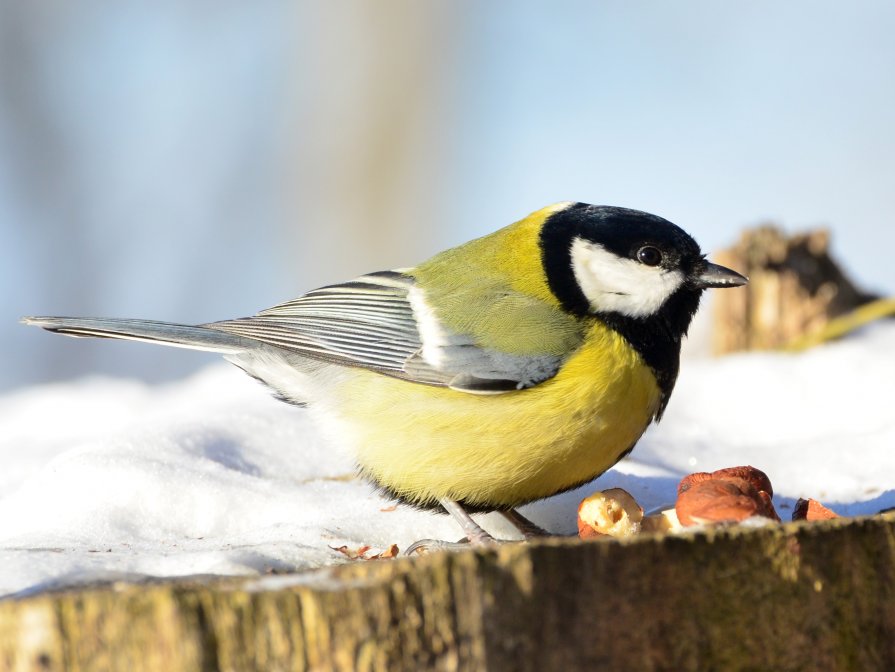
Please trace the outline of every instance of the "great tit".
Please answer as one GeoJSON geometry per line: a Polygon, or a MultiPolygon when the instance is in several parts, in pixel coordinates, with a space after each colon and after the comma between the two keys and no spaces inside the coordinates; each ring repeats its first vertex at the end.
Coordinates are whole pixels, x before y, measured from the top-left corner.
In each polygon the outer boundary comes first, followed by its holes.
{"type": "Polygon", "coordinates": [[[345,283],[324,287],[249,317],[193,326],[132,319],[29,317],[22,321],[62,334],[130,339],[216,352],[270,387],[284,401],[307,407],[324,432],[353,453],[362,475],[394,498],[422,507],[442,507],[455,517],[472,543],[489,543],[493,539],[472,520],[469,512],[499,510],[528,537],[542,531],[513,509],[593,480],[630,452],[649,424],[661,418],[678,376],[680,347],[705,288],[738,287],[748,280],[734,271],[707,261],[696,242],[682,229],[661,217],[631,209],[566,202],[546,207],[494,233],[440,253],[412,268],[371,273],[345,283]]]}

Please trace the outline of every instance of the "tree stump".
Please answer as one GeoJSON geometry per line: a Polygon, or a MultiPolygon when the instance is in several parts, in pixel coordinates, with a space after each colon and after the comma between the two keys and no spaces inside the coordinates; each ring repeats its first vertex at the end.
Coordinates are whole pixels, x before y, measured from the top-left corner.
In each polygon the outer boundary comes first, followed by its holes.
{"type": "Polygon", "coordinates": [[[643,670],[895,670],[895,515],[886,514],[870,518],[720,529],[677,536],[645,535],[625,541],[557,539],[389,561],[360,562],[301,574],[247,579],[183,580],[144,585],[120,584],[0,601],[0,671],[51,670],[113,670],[178,672],[188,670],[387,670],[391,672],[435,670],[643,670]]]}
{"type": "Polygon", "coordinates": [[[720,264],[728,266],[749,277],[750,283],[742,290],[718,292],[713,296],[713,351],[717,354],[746,350],[764,350],[784,347],[809,334],[820,332],[832,321],[877,298],[855,286],[831,257],[829,232],[823,229],[789,236],[771,225],[745,231],[736,245],[713,256],[720,264]]]}

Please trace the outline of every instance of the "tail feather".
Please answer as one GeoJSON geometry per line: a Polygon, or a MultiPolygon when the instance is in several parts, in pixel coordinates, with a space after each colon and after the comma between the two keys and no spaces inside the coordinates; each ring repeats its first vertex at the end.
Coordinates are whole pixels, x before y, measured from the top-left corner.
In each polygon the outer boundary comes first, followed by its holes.
{"type": "Polygon", "coordinates": [[[20,320],[27,325],[38,326],[50,331],[76,337],[98,337],[140,341],[191,349],[215,352],[227,355],[236,354],[259,347],[257,341],[204,326],[193,326],[146,320],[107,318],[32,317],[25,317],[20,320]]]}

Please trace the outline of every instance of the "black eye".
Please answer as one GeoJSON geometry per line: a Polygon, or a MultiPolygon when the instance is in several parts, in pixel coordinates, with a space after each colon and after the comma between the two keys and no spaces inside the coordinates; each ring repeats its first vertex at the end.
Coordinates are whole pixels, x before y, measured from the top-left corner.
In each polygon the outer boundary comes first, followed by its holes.
{"type": "Polygon", "coordinates": [[[638,261],[648,266],[656,266],[660,264],[662,260],[662,253],[656,248],[652,246],[644,246],[637,251],[636,257],[638,261]]]}

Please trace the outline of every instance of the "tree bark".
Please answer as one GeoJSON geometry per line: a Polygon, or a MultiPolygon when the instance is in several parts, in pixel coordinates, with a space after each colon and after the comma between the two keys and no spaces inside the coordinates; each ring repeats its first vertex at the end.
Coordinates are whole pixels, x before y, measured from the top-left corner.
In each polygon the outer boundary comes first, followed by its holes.
{"type": "Polygon", "coordinates": [[[750,281],[745,288],[734,291],[717,292],[713,297],[713,350],[717,354],[746,350],[764,350],[785,347],[808,335],[822,331],[831,321],[876,298],[856,287],[829,254],[829,232],[820,229],[788,237],[772,225],[744,231],[737,244],[715,256],[717,261],[748,276],[750,281]]]}
{"type": "Polygon", "coordinates": [[[360,562],[303,574],[249,579],[200,579],[103,586],[0,602],[0,670],[390,670],[555,670],[570,669],[703,670],[707,669],[844,670],[895,669],[895,515],[870,518],[717,530],[678,537],[644,536],[628,542],[555,540],[389,561],[360,562]]]}

